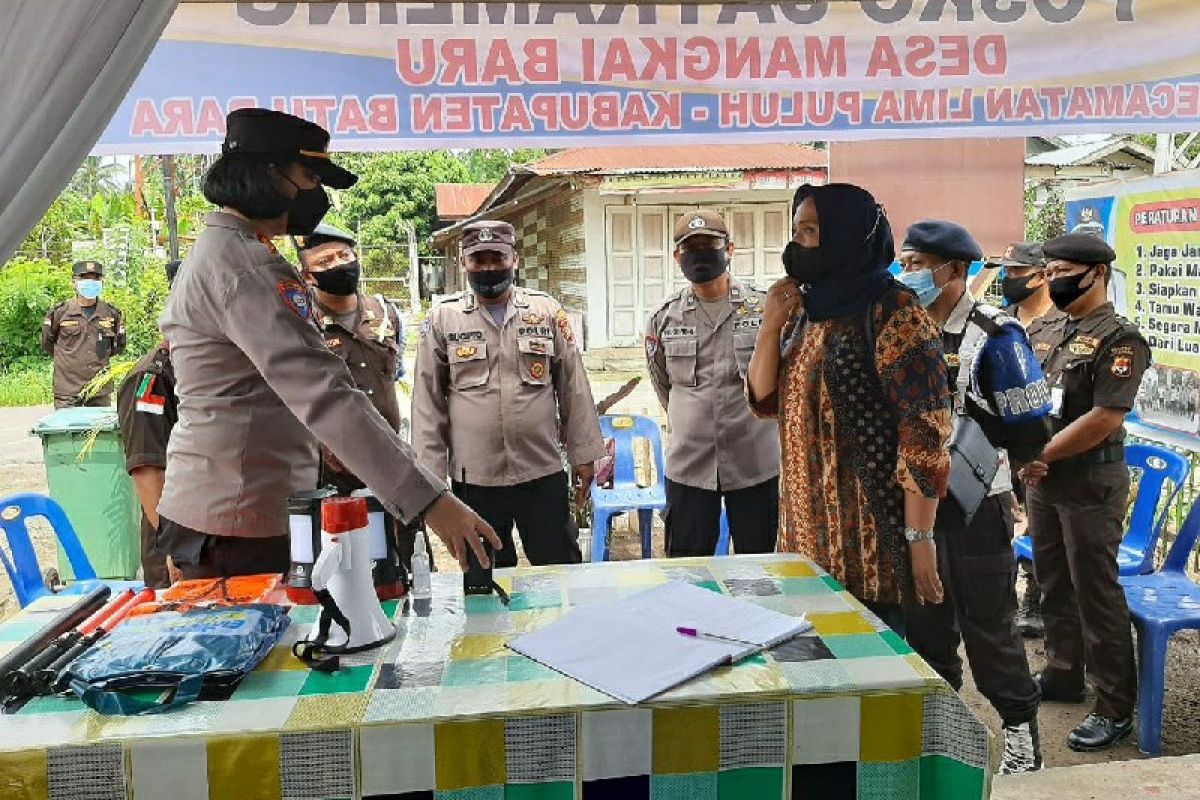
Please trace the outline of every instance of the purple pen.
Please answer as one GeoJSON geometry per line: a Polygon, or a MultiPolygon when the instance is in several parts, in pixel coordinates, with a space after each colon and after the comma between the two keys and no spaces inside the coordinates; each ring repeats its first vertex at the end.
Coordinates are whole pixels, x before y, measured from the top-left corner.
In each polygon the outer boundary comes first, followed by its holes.
{"type": "Polygon", "coordinates": [[[682,635],[691,638],[705,639],[730,643],[743,645],[751,647],[762,647],[761,643],[754,642],[700,631],[695,628],[681,626],[676,628],[677,632],[682,635]]]}

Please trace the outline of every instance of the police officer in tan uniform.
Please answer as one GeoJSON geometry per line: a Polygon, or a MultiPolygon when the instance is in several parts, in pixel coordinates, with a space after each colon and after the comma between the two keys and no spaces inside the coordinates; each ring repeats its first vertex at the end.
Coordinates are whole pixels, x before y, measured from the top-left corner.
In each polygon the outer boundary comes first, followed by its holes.
{"type": "MultiPolygon", "coordinates": [[[[372,404],[394,430],[400,432],[401,416],[396,390],[396,380],[403,375],[404,329],[400,311],[381,295],[366,295],[360,289],[361,268],[356,251],[356,242],[350,234],[328,225],[322,224],[300,244],[299,253],[305,276],[314,290],[319,325],[328,347],[346,362],[357,388],[366,393],[372,404]]],[[[321,486],[333,486],[343,497],[365,487],[364,483],[354,475],[326,448],[322,448],[321,486]]],[[[397,526],[397,551],[405,570],[409,571],[417,526],[397,526]]]]}
{"type": "MultiPolygon", "coordinates": [[[[175,390],[175,376],[168,347],[164,339],[140,358],[118,388],[116,405],[120,424],[120,434],[126,458],[126,469],[132,480],[143,511],[140,529],[142,577],[150,588],[164,588],[173,582],[172,570],[167,559],[157,548],[159,518],[157,509],[164,483],[170,434],[178,419],[178,403],[175,390]]],[[[171,261],[166,266],[168,282],[173,284],[181,261],[171,261]]]]}
{"type": "Polygon", "coordinates": [[[284,571],[289,561],[287,497],[318,485],[318,441],[370,487],[383,504],[405,523],[423,516],[465,568],[467,546],[485,557],[479,536],[500,545],[490,527],[449,493],[439,477],[417,465],[413,453],[355,384],[344,362],[327,348],[299,273],[276,250],[271,238],[285,234],[311,235],[330,204],[321,184],[347,189],[357,177],[334,164],[327,153],[328,132],[304,119],[265,109],[240,109],[229,114],[222,155],[205,176],[204,196],[222,210],[206,215],[206,225],[180,271],[160,321],[176,370],[180,417],[169,442],[165,485],[159,505],[161,543],[187,578],[284,571]]]}
{"type": "Polygon", "coordinates": [[[111,382],[85,401],[79,397],[83,387],[109,366],[111,357],[125,351],[126,335],[121,313],[113,306],[99,299],[102,288],[103,266],[98,262],[89,260],[74,263],[73,270],[76,297],[53,308],[44,319],[41,337],[42,349],[53,358],[53,391],[55,408],[77,406],[108,406],[111,402],[111,382]]]}
{"type": "Polygon", "coordinates": [[[1054,435],[1036,462],[1027,465],[1020,474],[1029,487],[1028,502],[1035,570],[1041,587],[1047,665],[1038,677],[1043,700],[1080,703],[1085,700],[1085,672],[1097,690],[1094,710],[1068,735],[1068,745],[1075,750],[1103,750],[1130,733],[1136,693],[1136,672],[1127,601],[1118,580],[1117,554],[1123,535],[1130,480],[1124,454],[1124,416],[1132,409],[1143,374],[1150,362],[1149,346],[1135,325],[1117,314],[1106,293],[1115,253],[1103,240],[1086,234],[1069,234],[1044,243],[1051,299],[1066,316],[1033,322],[1029,330],[1034,350],[1042,361],[1051,394],[1054,435]]]}
{"type": "Polygon", "coordinates": [[[560,304],[544,292],[513,286],[517,262],[514,227],[504,221],[481,221],[464,225],[461,260],[471,288],[440,303],[425,320],[418,349],[413,399],[413,443],[422,464],[439,476],[450,475],[454,492],[492,524],[505,544],[495,557],[498,567],[517,564],[511,528],[518,527],[526,556],[533,565],[579,562],[581,557],[569,511],[569,493],[560,446],[575,471],[577,504],[585,501],[594,473],[594,463],[605,455],[595,406],[575,335],[560,304]]]}
{"type": "Polygon", "coordinates": [[[669,298],[648,320],[645,341],[646,358],[653,386],[668,416],[669,436],[666,457],[666,549],[669,556],[712,556],[718,539],[721,504],[724,499],[733,544],[738,554],[774,551],[779,521],[779,436],[776,421],[754,418],[744,396],[744,380],[761,323],[766,293],[732,278],[728,268],[735,250],[724,219],[713,211],[699,210],[682,214],[674,228],[675,260],[691,285],[669,298]]]}

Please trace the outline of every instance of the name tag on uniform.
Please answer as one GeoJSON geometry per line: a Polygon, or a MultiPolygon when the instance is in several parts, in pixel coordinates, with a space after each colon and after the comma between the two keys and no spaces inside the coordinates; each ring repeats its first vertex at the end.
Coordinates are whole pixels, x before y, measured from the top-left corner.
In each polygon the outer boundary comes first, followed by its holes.
{"type": "Polygon", "coordinates": [[[553,329],[547,325],[520,325],[517,332],[518,336],[526,336],[548,338],[553,338],[553,329]]]}
{"type": "Polygon", "coordinates": [[[761,317],[756,316],[744,319],[735,319],[733,325],[733,331],[746,330],[756,330],[760,328],[762,322],[761,317]]]}
{"type": "Polygon", "coordinates": [[[445,337],[448,342],[483,341],[484,337],[483,331],[467,331],[463,332],[448,332],[445,337]]]}
{"type": "Polygon", "coordinates": [[[661,339],[690,338],[695,338],[697,335],[697,328],[694,326],[677,326],[664,328],[661,334],[661,339]]]}
{"type": "Polygon", "coordinates": [[[1065,398],[1065,392],[1062,386],[1056,386],[1051,388],[1050,392],[1051,400],[1051,408],[1050,415],[1056,417],[1061,417],[1065,398]]]}

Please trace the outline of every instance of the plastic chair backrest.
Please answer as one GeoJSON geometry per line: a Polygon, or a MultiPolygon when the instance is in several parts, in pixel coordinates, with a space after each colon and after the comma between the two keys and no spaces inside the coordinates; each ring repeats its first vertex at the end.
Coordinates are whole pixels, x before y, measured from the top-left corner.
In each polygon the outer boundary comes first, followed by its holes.
{"type": "Polygon", "coordinates": [[[43,517],[49,522],[70,563],[77,580],[96,580],[97,576],[65,512],[55,501],[46,496],[29,493],[0,498],[0,528],[4,531],[12,561],[0,548],[0,560],[13,584],[19,605],[23,607],[33,600],[48,593],[26,524],[28,517],[43,517]]]}
{"type": "Polygon", "coordinates": [[[1129,468],[1140,470],[1141,475],[1127,533],[1123,544],[1145,554],[1145,563],[1148,568],[1152,567],[1153,550],[1166,523],[1175,496],[1180,490],[1190,470],[1190,463],[1179,454],[1158,446],[1141,443],[1128,444],[1125,449],[1126,461],[1129,468]],[[1157,512],[1163,499],[1164,485],[1168,479],[1172,485],[1161,512],[1157,512]]]}
{"type": "Polygon", "coordinates": [[[1200,500],[1196,500],[1193,505],[1178,533],[1168,553],[1161,571],[1163,573],[1175,573],[1185,577],[1187,573],[1187,564],[1200,536],[1200,500]]]}
{"type": "Polygon", "coordinates": [[[658,483],[663,483],[665,478],[664,461],[660,429],[657,423],[648,417],[637,415],[602,415],[599,419],[602,437],[614,439],[614,465],[613,488],[637,488],[637,477],[633,443],[635,439],[642,438],[650,440],[652,446],[658,483]]]}

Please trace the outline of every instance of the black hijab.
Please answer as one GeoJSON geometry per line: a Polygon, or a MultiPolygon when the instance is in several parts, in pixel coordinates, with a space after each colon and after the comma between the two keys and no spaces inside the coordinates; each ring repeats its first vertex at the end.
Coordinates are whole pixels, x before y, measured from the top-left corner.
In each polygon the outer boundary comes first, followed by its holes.
{"type": "Polygon", "coordinates": [[[869,309],[893,280],[889,268],[895,256],[892,232],[884,210],[869,192],[853,184],[834,183],[822,186],[803,185],[795,192],[792,209],[793,219],[800,203],[811,196],[816,205],[820,229],[820,257],[823,263],[837,264],[827,277],[815,284],[806,284],[804,306],[808,320],[819,321],[842,317],[869,309]]]}

